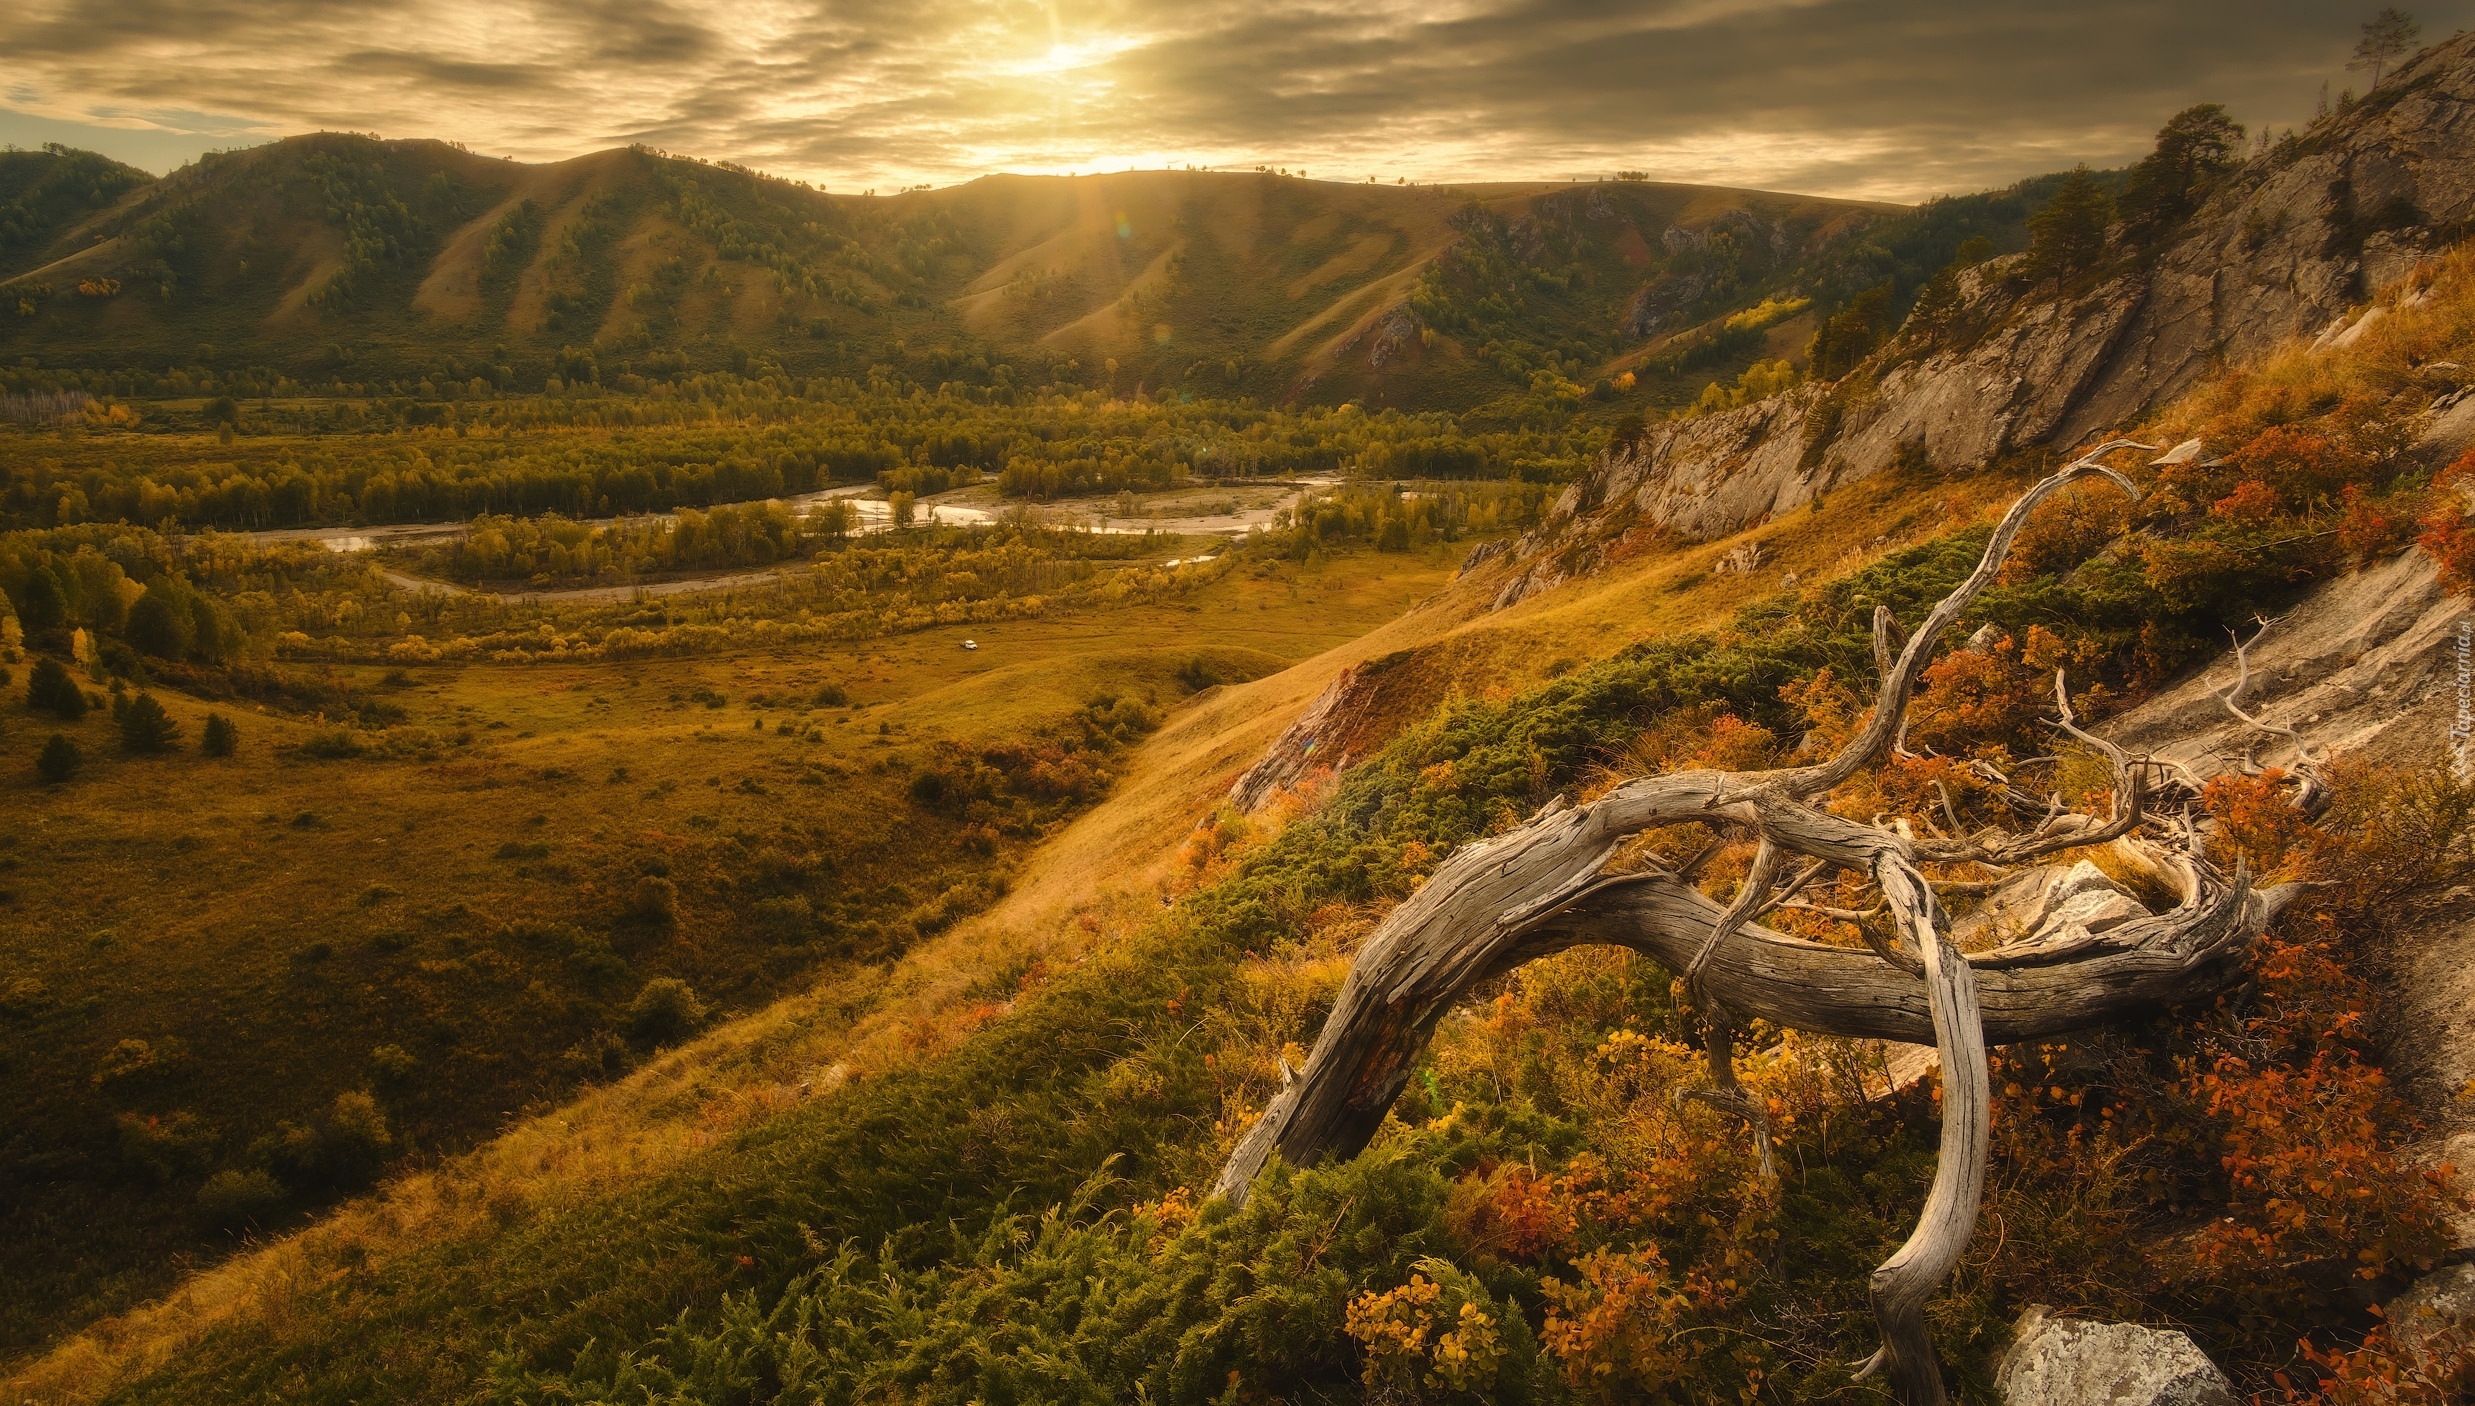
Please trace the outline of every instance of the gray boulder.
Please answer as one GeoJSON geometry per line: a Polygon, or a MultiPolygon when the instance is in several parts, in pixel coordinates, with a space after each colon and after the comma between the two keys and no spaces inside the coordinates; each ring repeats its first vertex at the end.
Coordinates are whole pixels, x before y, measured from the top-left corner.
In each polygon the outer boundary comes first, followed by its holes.
{"type": "Polygon", "coordinates": [[[2425,1277],[2391,1300],[2383,1309],[2393,1340],[2400,1345],[2418,1369],[2429,1373],[2454,1364],[2460,1354],[2475,1352],[2475,1265],[2460,1264],[2425,1277]]]}
{"type": "Polygon", "coordinates": [[[2237,1406],[2238,1400],[2226,1376],[2183,1333],[2125,1324],[2107,1324],[2049,1317],[2044,1306],[2032,1306],[2021,1318],[2014,1344],[2005,1356],[1995,1384],[2004,1406],[2237,1406]]]}

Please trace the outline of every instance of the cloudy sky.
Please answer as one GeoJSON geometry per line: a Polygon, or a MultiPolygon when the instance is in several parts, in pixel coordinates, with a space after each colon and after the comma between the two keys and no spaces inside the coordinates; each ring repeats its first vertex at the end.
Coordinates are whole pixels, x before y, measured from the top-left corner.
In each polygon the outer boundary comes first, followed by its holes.
{"type": "MultiPolygon", "coordinates": [[[[2321,94],[2366,81],[2344,66],[2372,5],[2317,0],[1359,0],[379,0],[10,0],[0,11],[0,142],[70,141],[161,172],[201,152],[319,128],[453,138],[480,152],[539,162],[636,141],[850,189],[953,182],[993,171],[1090,171],[1171,165],[1284,166],[1331,178],[1441,180],[1589,177],[1630,166],[1670,179],[1902,200],[1988,187],[2081,160],[2104,166],[2136,157],[2165,116],[2194,101],[2222,101],[2251,126],[2300,124],[2321,94]]],[[[2475,0],[2412,6],[2430,42],[2475,22],[2475,0]]]]}

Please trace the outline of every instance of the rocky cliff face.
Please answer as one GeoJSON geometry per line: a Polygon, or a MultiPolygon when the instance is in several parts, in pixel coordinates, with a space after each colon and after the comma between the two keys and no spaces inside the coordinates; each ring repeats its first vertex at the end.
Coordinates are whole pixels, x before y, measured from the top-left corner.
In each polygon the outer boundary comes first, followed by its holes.
{"type": "Polygon", "coordinates": [[[1504,605],[1593,568],[1604,545],[1645,524],[1705,540],[1803,505],[1835,484],[1866,478],[1905,458],[1948,472],[1970,472],[2004,455],[2044,445],[2067,447],[2134,420],[2180,394],[2220,362],[2255,359],[2290,339],[2326,332],[2427,253],[2475,231],[2475,36],[2462,36],[2418,55],[2354,110],[2238,168],[2160,252],[2068,301],[2018,286],[2015,259],[1982,264],[1962,277],[1958,303],[1925,327],[1915,317],[1874,361],[1832,386],[1810,385],[1732,412],[1668,423],[1567,490],[1544,523],[1508,551],[1471,564],[1506,572],[1496,603],[1504,605]]]}
{"type": "Polygon", "coordinates": [[[1235,780],[1226,801],[1243,815],[1262,811],[1282,790],[1294,788],[1318,771],[1337,772],[1390,740],[1396,720],[1385,717],[1388,685],[1395,683],[1415,651],[1403,651],[1345,668],[1268,749],[1265,755],[1235,780]]]}

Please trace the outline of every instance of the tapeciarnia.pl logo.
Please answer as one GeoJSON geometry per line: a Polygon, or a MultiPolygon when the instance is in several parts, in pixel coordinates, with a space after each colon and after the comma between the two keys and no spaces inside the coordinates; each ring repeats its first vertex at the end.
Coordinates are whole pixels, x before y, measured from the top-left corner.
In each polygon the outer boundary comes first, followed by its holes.
{"type": "Polygon", "coordinates": [[[2454,639],[2456,670],[2456,711],[2450,731],[2450,748],[2457,776],[2461,781],[2475,779],[2475,621],[2460,620],[2454,639]]]}

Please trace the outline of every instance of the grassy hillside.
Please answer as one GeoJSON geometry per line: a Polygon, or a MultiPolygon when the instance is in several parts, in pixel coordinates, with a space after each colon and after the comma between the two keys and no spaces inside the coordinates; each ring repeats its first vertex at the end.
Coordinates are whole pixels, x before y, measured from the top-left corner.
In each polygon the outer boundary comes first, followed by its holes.
{"type": "MultiPolygon", "coordinates": [[[[1053,678],[1062,665],[1088,672],[1093,687],[1137,673],[1171,699],[1193,684],[1160,673],[1183,666],[1194,641],[1274,652],[1329,642],[1311,661],[1258,680],[1208,688],[1122,759],[1112,799],[1047,838],[1041,861],[1017,871],[989,913],[932,933],[896,961],[851,972],[831,960],[814,964],[800,994],[749,1015],[575,1103],[524,1120],[472,1158],[419,1158],[403,1170],[421,1190],[392,1192],[374,1219],[350,1210],[312,1236],[336,1235],[375,1264],[414,1254],[401,1273],[454,1276],[414,1295],[525,1292],[475,1287],[519,1271],[502,1254],[563,1264],[610,1235],[610,1216],[633,1217],[666,1200],[688,1221],[720,1214],[758,1172],[729,1132],[744,1122],[768,1120],[821,1079],[867,1083],[877,1073],[909,1069],[968,1039],[1022,989],[1025,973],[1070,972],[1095,946],[1136,931],[1167,895],[1187,892],[1210,852],[1181,845],[1195,821],[1305,700],[1346,663],[1409,651],[1417,664],[1396,672],[1402,718],[1416,718],[1450,695],[1529,687],[1620,640],[1652,638],[1714,620],[1765,588],[1741,576],[1707,575],[1721,543],[1497,615],[1476,613],[1482,599],[1467,589],[1440,593],[1435,567],[1396,557],[1344,557],[1307,571],[1246,569],[1149,629],[1143,611],[1005,628],[1009,655],[1029,628],[1040,642],[1023,664],[895,700],[878,708],[917,731],[932,699],[948,729],[985,728],[1054,694],[1069,713],[1086,685],[1083,673],[1053,678]],[[502,1223],[533,1224],[531,1206],[562,1218],[551,1240],[500,1241],[502,1223]],[[1371,620],[1392,622],[1352,639],[1371,620]]],[[[1870,537],[1910,538],[2002,491],[1994,483],[1964,488],[1923,514],[1906,491],[1854,494],[1824,532],[1779,533],[1771,546],[1791,568],[1812,572],[1863,559],[1870,537]]],[[[663,755],[661,724],[594,737],[613,722],[563,686],[532,683],[538,665],[509,680],[529,688],[553,686],[544,703],[584,710],[572,724],[529,704],[522,721],[568,762],[578,745],[663,755]]],[[[451,1395],[485,1347],[450,1332],[437,1351],[349,1390],[451,1395]]],[[[190,1312],[254,1311],[268,1267],[248,1253],[180,1298],[190,1312]],[[251,1283],[238,1305],[224,1297],[251,1283]]],[[[823,677],[838,654],[824,661],[729,657],[679,668],[733,670],[722,690],[749,686],[751,672],[823,677]]],[[[783,822],[786,799],[803,818],[810,791],[774,786],[770,796],[723,796],[747,810],[757,835],[783,822]]],[[[949,668],[962,657],[944,631],[889,648],[911,669],[949,668]]],[[[689,746],[685,766],[703,767],[739,734],[716,725],[721,741],[689,746]]],[[[330,809],[339,836],[369,832],[356,810],[330,809]]],[[[481,955],[541,961],[508,943],[480,943],[481,955]]],[[[522,840],[543,832],[510,807],[504,825],[522,840]]],[[[391,1318],[354,1327],[375,1343],[397,1332],[391,1318]]],[[[731,944],[708,939],[717,965],[745,959],[731,944]]],[[[132,1246],[165,1232],[158,1218],[132,1227],[132,1246]]],[[[690,717],[739,717],[736,695],[729,709],[714,713],[690,699],[690,717]]],[[[298,1092],[310,1112],[331,1095],[322,1086],[298,1092]]],[[[305,1378],[278,1377],[286,1394],[315,1390],[305,1378]]],[[[615,1301],[592,1311],[632,1317],[642,1309],[615,1301]]],[[[844,830],[841,844],[865,843],[866,823],[844,830]]],[[[519,883],[539,885],[543,861],[531,861],[519,883]]],[[[617,789],[610,804],[634,806],[634,784],[617,789]]],[[[994,1086],[973,1107],[998,1107],[1004,1090],[994,1086]]],[[[1117,1018],[1118,1004],[1093,1008],[1095,1022],[1117,1018]]],[[[161,1283],[152,1276],[130,1276],[127,1291],[161,1283]]],[[[1155,972],[1124,973],[1147,992],[1155,972]]],[[[971,1153],[972,1177],[997,1169],[971,1153]]],[[[1235,657],[1223,671],[1238,680],[1249,670],[1235,657]]],[[[259,1077],[284,1080],[291,1065],[275,1065],[259,1077]]],[[[550,864],[576,861],[562,841],[550,864]]],[[[558,812],[559,833],[585,822],[558,812]]],[[[486,1339],[498,1331],[477,1318],[470,1327],[486,1339]]],[[[703,778],[689,776],[679,795],[692,796],[703,778]]],[[[349,898],[329,906],[358,919],[349,898]]],[[[772,737],[736,747],[780,748],[772,737]]],[[[589,784],[600,761],[576,768],[589,784]]],[[[475,856],[492,854],[486,828],[475,856]]],[[[367,1063],[356,1045],[337,1054],[367,1063]]],[[[888,673],[873,663],[851,677],[888,673]]],[[[582,674],[600,691],[601,670],[582,674]]]]}
{"type": "MultiPolygon", "coordinates": [[[[383,378],[517,385],[775,363],[797,373],[852,372],[926,348],[1010,363],[1018,380],[1067,372],[1081,385],[1461,408],[1527,389],[1541,368],[1588,388],[1623,351],[1790,285],[1894,214],[1894,207],[1646,182],[1585,186],[1361,187],[1261,173],[1140,172],[1082,178],[1004,177],[880,198],[830,195],[740,170],[628,149],[540,167],[478,158],[448,143],[323,134],[206,158],[162,180],[129,189],[95,173],[73,199],[47,195],[23,238],[0,244],[0,273],[20,314],[0,324],[0,355],[79,367],[264,366],[302,382],[383,378]]],[[[52,168],[98,164],[82,154],[42,153],[52,168]]]]}
{"type": "MultiPolygon", "coordinates": [[[[1492,568],[1452,580],[1471,538],[1526,525],[1627,417],[1687,404],[1711,381],[1784,375],[1821,319],[1859,297],[1887,320],[1968,241],[2013,248],[2051,180],[1906,210],[1645,182],[1424,189],[1199,172],[989,181],[880,199],[843,197],[639,150],[532,168],[429,144],[322,135],[213,160],[144,186],[59,151],[34,170],[0,360],[0,477],[0,1247],[0,1391],[26,1401],[113,1400],[1593,1400],[1765,1390],[1781,1400],[1848,1400],[1869,1339],[1864,1276],[1907,1229],[1930,1159],[1933,1097],[1883,1088],[1875,1050],[1761,1031],[1746,1063],[1794,1170],[1763,1182],[1739,1126],[1672,1097],[1695,1080],[1691,1012],[1654,964],[1583,951],[1522,971],[1447,1023],[1375,1148],[1347,1166],[1272,1173],[1242,1216],[1195,1197],[1310,1038],[1360,939],[1454,847],[1641,769],[1777,761],[1840,736],[1864,710],[1875,604],[1911,621],[1964,571],[2029,462],[1948,478],[1908,463],[1729,539],[1693,547],[1646,528],[1610,543],[1587,576],[1498,612],[1492,568]],[[1223,807],[1229,782],[1345,669],[1379,681],[1300,787],[1253,817],[1223,807]],[[995,520],[867,536],[805,494],[867,484],[872,514],[970,505],[995,520]],[[375,555],[321,550],[312,530],[449,520],[461,528],[375,555]]],[[[1939,1344],[1973,1392],[2027,1297],[2183,1326],[2264,1392],[2296,1351],[2379,1353],[2355,1280],[2391,1287],[2434,1255],[2448,1189],[2400,1168],[2358,963],[2397,890],[2465,869],[2470,795],[2454,783],[2350,769],[2325,830],[2289,823],[2275,776],[2187,798],[2252,873],[2326,880],[2275,934],[2240,1001],[2002,1059],[1992,1226],[1935,1310],[1939,1344]]],[[[2475,563],[2454,487],[2404,448],[2475,347],[2475,265],[2459,250],[2350,347],[2222,374],[2147,430],[2218,452],[2051,503],[1921,690],[1911,745],[1860,784],[1865,814],[1971,827],[2001,804],[1957,757],[2048,772],[2062,804],[2104,812],[2096,769],[2042,725],[2057,666],[2097,716],[2159,685],[2246,617],[2421,534],[2461,586],[2475,563]]],[[[1841,942],[1869,896],[1846,884],[1782,921],[1841,942]]],[[[1722,900],[1750,858],[1734,845],[1700,875],[1722,900]]]]}

